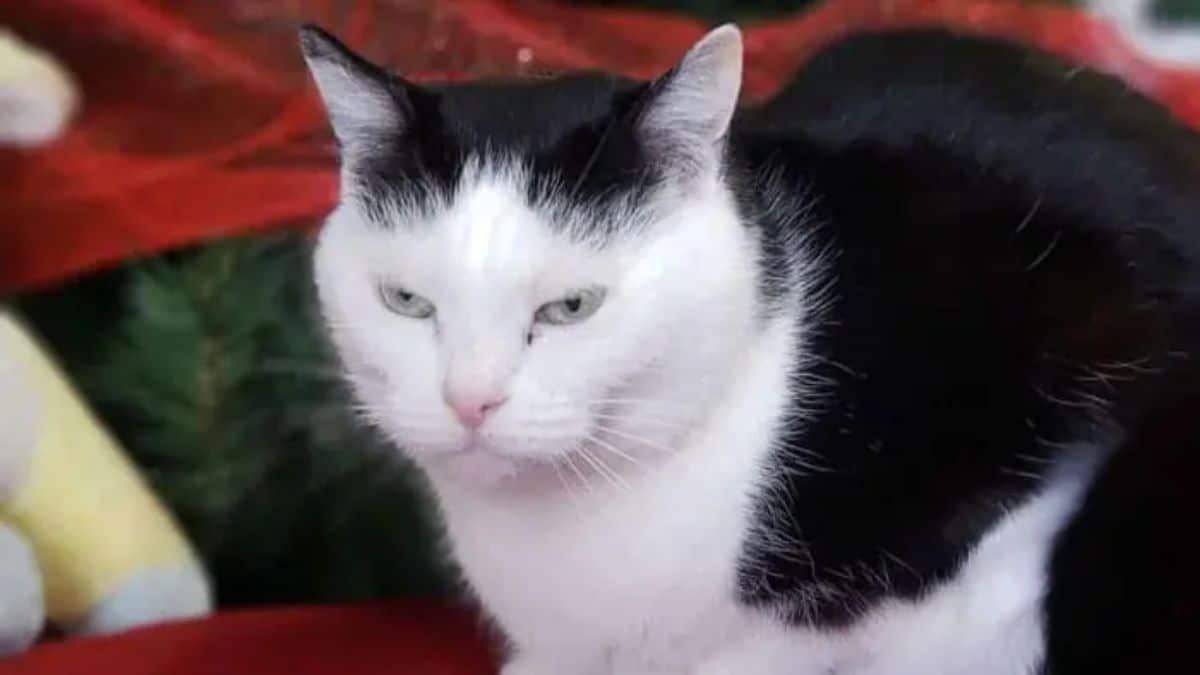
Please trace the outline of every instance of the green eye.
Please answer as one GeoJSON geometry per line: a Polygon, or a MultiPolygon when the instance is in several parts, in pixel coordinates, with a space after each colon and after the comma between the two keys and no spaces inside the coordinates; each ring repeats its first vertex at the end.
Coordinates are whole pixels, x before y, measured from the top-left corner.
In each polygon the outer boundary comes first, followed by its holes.
{"type": "Polygon", "coordinates": [[[430,318],[435,312],[435,307],[431,302],[420,296],[410,292],[401,287],[384,284],[380,284],[379,291],[381,301],[391,311],[397,314],[418,319],[430,318]]]}
{"type": "Polygon", "coordinates": [[[562,299],[548,303],[539,308],[535,314],[535,321],[542,323],[556,325],[565,325],[581,322],[595,313],[602,303],[605,297],[605,290],[597,288],[574,291],[562,299]]]}

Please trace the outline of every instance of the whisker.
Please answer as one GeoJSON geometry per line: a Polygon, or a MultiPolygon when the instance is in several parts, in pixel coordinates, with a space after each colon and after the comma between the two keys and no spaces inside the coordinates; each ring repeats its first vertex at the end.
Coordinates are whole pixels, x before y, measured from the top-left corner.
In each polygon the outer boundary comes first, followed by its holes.
{"type": "Polygon", "coordinates": [[[583,459],[615,487],[629,489],[629,485],[614,471],[605,463],[600,458],[595,456],[585,448],[580,448],[578,454],[583,459]]]}
{"type": "Polygon", "coordinates": [[[1032,271],[1046,260],[1058,244],[1062,236],[1062,231],[1058,231],[1047,247],[1026,267],[1026,271],[1032,271]]]}
{"type": "Polygon", "coordinates": [[[622,475],[618,471],[614,469],[601,457],[593,454],[589,451],[585,449],[585,453],[591,455],[596,461],[618,486],[626,491],[630,491],[631,487],[622,475]]]}
{"type": "Polygon", "coordinates": [[[523,430],[517,433],[510,434],[504,433],[486,434],[490,438],[501,439],[506,441],[518,443],[525,440],[540,441],[551,441],[555,440],[568,441],[574,439],[574,434],[567,434],[553,430],[541,429],[536,429],[529,431],[523,430]]]}
{"type": "Polygon", "coordinates": [[[594,436],[589,435],[587,439],[592,442],[597,444],[603,449],[627,461],[636,466],[641,466],[641,462],[637,459],[621,450],[615,446],[605,441],[594,436]]]}
{"type": "Polygon", "coordinates": [[[551,464],[559,482],[570,495],[572,500],[577,502],[580,498],[578,494],[570,484],[562,470],[560,458],[556,457],[552,459],[551,464]]]}
{"type": "Polygon", "coordinates": [[[601,432],[610,434],[640,443],[652,449],[669,454],[673,454],[677,451],[644,438],[639,437],[635,435],[619,431],[606,427],[597,426],[596,429],[601,432]]]}
{"type": "Polygon", "coordinates": [[[622,421],[628,421],[634,423],[643,423],[656,425],[674,429],[681,429],[688,428],[689,425],[680,422],[657,418],[634,415],[599,413],[592,413],[592,417],[598,419],[622,421]]]}
{"type": "Polygon", "coordinates": [[[1013,233],[1013,236],[1019,235],[1033,220],[1042,204],[1042,197],[1039,196],[1034,202],[1030,209],[1013,233]]]}
{"type": "Polygon", "coordinates": [[[594,457],[587,453],[585,449],[580,448],[571,454],[571,456],[578,456],[589,467],[598,474],[604,476],[611,484],[611,479],[601,471],[598,467],[594,457]]]}
{"type": "Polygon", "coordinates": [[[579,468],[575,462],[573,457],[575,453],[571,452],[563,456],[569,467],[579,480],[582,487],[590,494],[594,492],[584,473],[579,468]]]}
{"type": "MultiPolygon", "coordinates": [[[[515,440],[525,439],[538,440],[552,440],[571,436],[576,419],[572,417],[552,419],[519,420],[517,426],[523,430],[517,434],[505,435],[505,437],[515,440]]],[[[591,414],[592,418],[598,428],[607,428],[606,423],[610,424],[624,421],[635,425],[643,424],[666,430],[685,430],[690,426],[668,420],[637,416],[606,414],[591,414]]]]}
{"type": "Polygon", "coordinates": [[[622,404],[643,404],[649,407],[664,407],[678,409],[682,410],[687,407],[680,404],[670,402],[657,399],[629,398],[602,398],[600,399],[593,399],[588,402],[588,407],[593,407],[605,405],[622,404]]]}

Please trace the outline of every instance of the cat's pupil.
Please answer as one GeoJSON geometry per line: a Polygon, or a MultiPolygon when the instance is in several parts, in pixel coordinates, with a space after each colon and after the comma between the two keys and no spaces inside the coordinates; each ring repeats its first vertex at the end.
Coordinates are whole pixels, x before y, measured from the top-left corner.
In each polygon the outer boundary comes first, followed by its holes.
{"type": "Polygon", "coordinates": [[[413,298],[413,294],[403,291],[397,291],[396,294],[398,300],[403,303],[409,303],[413,298]]]}
{"type": "Polygon", "coordinates": [[[573,314],[578,312],[582,305],[582,298],[577,296],[571,297],[564,300],[564,305],[568,312],[573,314]]]}

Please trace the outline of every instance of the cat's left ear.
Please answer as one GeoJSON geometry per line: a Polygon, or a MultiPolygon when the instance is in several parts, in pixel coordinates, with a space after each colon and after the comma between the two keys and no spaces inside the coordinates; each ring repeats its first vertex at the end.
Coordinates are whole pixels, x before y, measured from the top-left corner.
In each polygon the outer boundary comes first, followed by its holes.
{"type": "Polygon", "coordinates": [[[335,136],[341,147],[344,163],[370,151],[373,145],[400,134],[411,120],[412,107],[403,81],[355,53],[331,35],[316,26],[307,25],[300,30],[300,42],[304,57],[322,98],[335,136]]]}
{"type": "Polygon", "coordinates": [[[640,137],[655,160],[678,172],[692,174],[715,170],[719,165],[722,145],[727,135],[740,96],[743,62],[743,44],[740,30],[732,24],[727,24],[713,30],[692,47],[680,62],[671,70],[651,84],[643,110],[637,124],[640,137]]]}

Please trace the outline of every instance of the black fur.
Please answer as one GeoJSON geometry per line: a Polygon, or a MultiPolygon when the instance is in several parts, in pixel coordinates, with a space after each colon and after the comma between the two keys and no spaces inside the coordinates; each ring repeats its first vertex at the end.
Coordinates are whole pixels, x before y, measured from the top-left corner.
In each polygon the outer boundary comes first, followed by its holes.
{"type": "MultiPolygon", "coordinates": [[[[813,234],[805,245],[827,253],[831,304],[814,344],[818,361],[798,385],[822,384],[824,398],[813,421],[788,428],[770,473],[782,488],[762,497],[758,536],[748,542],[740,585],[747,603],[788,607],[794,622],[842,627],[887,597],[913,598],[953,575],[970,550],[1006,511],[1034,495],[1054,463],[1074,453],[1109,453],[1088,501],[1063,535],[1054,556],[1047,612],[1050,674],[1141,672],[1151,649],[1182,651],[1183,643],[1151,642],[1167,624],[1198,618],[1196,597],[1181,598],[1198,558],[1184,557],[1179,528],[1187,527],[1196,503],[1181,486],[1194,476],[1200,450],[1198,372],[1191,360],[1200,336],[1200,139],[1115,80],[1006,43],[923,31],[853,38],[820,54],[774,102],[744,118],[734,144],[744,175],[761,175],[766,166],[787,177],[783,187],[812,195],[813,234]],[[764,543],[784,539],[804,542],[804,554],[778,552],[764,543]]],[[[785,240],[781,227],[768,218],[762,225],[770,239],[785,240]]],[[[755,185],[742,189],[752,203],[755,185]]]]}

